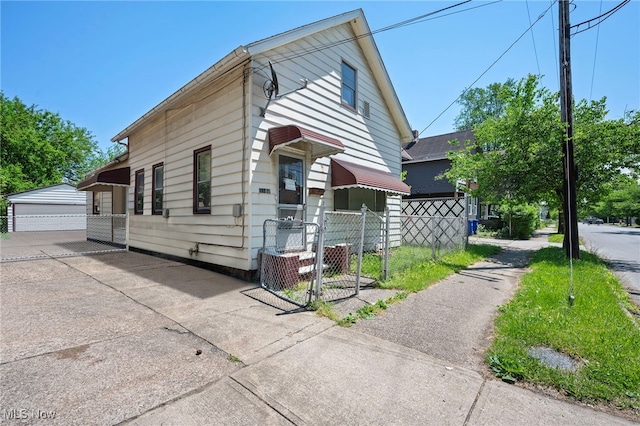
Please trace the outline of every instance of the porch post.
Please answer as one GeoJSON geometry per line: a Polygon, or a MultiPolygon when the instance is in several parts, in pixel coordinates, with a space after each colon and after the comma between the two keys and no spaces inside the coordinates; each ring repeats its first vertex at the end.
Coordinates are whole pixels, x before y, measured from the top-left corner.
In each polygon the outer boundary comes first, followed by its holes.
{"type": "Polygon", "coordinates": [[[320,213],[318,227],[318,237],[316,253],[316,281],[315,300],[318,301],[320,296],[322,286],[323,266],[324,244],[325,222],[325,215],[326,207],[323,199],[320,206],[320,213]]]}
{"type": "Polygon", "coordinates": [[[384,249],[383,256],[384,254],[383,262],[382,279],[387,281],[388,275],[388,268],[390,245],[390,210],[389,206],[386,206],[385,211],[385,218],[384,241],[384,249]]]}
{"type": "Polygon", "coordinates": [[[365,227],[367,208],[363,202],[361,209],[361,221],[360,244],[360,248],[358,254],[358,265],[356,279],[356,290],[355,294],[359,296],[360,289],[361,273],[364,245],[365,227]]]}

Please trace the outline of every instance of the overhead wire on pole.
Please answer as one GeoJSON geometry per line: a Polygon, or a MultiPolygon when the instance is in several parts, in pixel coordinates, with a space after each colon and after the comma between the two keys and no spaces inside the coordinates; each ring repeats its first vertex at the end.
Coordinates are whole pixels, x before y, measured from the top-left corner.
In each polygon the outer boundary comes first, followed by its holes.
{"type": "MultiPolygon", "coordinates": [[[[535,40],[534,32],[535,31],[531,30],[532,41],[533,45],[536,62],[538,73],[538,75],[541,75],[540,67],[539,62],[536,45],[535,40]]],[[[531,26],[532,22],[531,23],[531,18],[529,6],[529,2],[530,1],[526,0],[526,5],[528,18],[530,26],[531,26]]]]}
{"type": "Polygon", "coordinates": [[[428,129],[432,125],[472,87],[498,62],[512,49],[527,33],[531,28],[539,22],[551,8],[557,0],[553,0],[549,7],[542,12],[538,17],[510,46],[495,60],[466,88],[462,91],[460,95],[456,98],[434,119],[421,131],[419,132],[418,136],[428,129]]]}
{"type": "MultiPolygon", "coordinates": [[[[554,51],[554,57],[558,58],[558,49],[556,43],[557,38],[556,35],[555,21],[553,17],[553,12],[551,15],[551,21],[553,37],[552,36],[554,51]]],[[[556,76],[558,89],[558,91],[560,86],[559,73],[556,73],[556,76]]],[[[552,5],[555,0],[549,0],[551,5],[552,5]]]]}
{"type": "Polygon", "coordinates": [[[571,26],[570,29],[576,29],[576,32],[570,35],[573,36],[593,28],[597,26],[603,22],[617,12],[632,0],[623,0],[622,2],[610,10],[596,17],[571,26]],[[581,30],[577,30],[583,25],[587,25],[587,27],[581,30]],[[594,23],[594,21],[598,21],[594,23]]]}
{"type": "MultiPolygon", "coordinates": [[[[289,54],[283,55],[278,59],[273,59],[271,64],[276,64],[284,62],[317,52],[366,37],[370,37],[379,33],[431,20],[439,19],[444,17],[495,4],[504,0],[495,0],[491,2],[444,14],[437,16],[433,16],[448,10],[450,10],[471,2],[473,0],[466,0],[410,19],[359,35],[323,44],[316,45],[312,48],[304,49],[297,51],[290,52],[289,54]]],[[[263,67],[256,71],[260,71],[263,67]]]]}
{"type": "MultiPolygon", "coordinates": [[[[598,24],[598,28],[596,34],[595,48],[593,65],[591,82],[589,99],[590,101],[594,98],[593,97],[592,98],[595,75],[596,64],[597,56],[599,39],[600,27],[598,24]]],[[[600,0],[600,6],[599,13],[602,14],[602,8],[603,2],[604,1],[600,0]]]]}

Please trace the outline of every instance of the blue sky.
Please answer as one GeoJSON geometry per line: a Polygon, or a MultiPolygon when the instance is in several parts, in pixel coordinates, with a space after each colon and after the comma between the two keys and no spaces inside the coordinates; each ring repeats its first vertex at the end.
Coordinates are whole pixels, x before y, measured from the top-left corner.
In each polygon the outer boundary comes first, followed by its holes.
{"type": "MultiPolygon", "coordinates": [[[[58,2],[2,1],[0,5],[1,23],[1,88],[6,96],[20,98],[24,103],[59,113],[65,119],[90,130],[103,149],[109,148],[112,137],[208,67],[237,47],[312,22],[361,7],[372,31],[450,6],[456,2],[424,1],[395,2],[381,1],[350,1],[168,2],[58,2]]],[[[437,120],[432,122],[502,54],[552,4],[551,0],[494,2],[474,1],[452,10],[461,12],[374,34],[374,38],[411,126],[427,136],[450,132],[459,109],[456,103],[437,120]]],[[[611,118],[621,118],[625,110],[640,109],[640,0],[633,0],[600,25],[576,35],[571,39],[574,96],[578,99],[598,99],[606,95],[611,118]]],[[[533,27],[533,35],[527,32],[473,87],[482,87],[511,78],[520,79],[530,73],[544,75],[543,84],[552,91],[558,91],[558,10],[555,4],[533,27]]],[[[574,0],[570,20],[575,24],[591,19],[612,8],[622,1],[574,0]]]]}

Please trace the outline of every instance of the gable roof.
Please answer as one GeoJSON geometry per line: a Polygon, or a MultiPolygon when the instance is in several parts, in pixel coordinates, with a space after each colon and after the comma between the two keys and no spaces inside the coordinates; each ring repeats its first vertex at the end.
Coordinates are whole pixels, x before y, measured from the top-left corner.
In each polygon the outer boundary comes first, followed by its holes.
{"type": "Polygon", "coordinates": [[[468,140],[474,142],[475,139],[473,130],[464,130],[425,138],[421,138],[403,145],[403,149],[413,158],[410,160],[403,160],[403,163],[420,162],[447,159],[447,152],[462,150],[464,147],[464,142],[468,140]],[[453,145],[448,142],[451,140],[457,140],[461,143],[458,145],[453,145]]]}
{"type": "Polygon", "coordinates": [[[169,108],[179,99],[200,87],[207,84],[236,67],[249,60],[254,56],[318,32],[349,23],[354,31],[356,40],[365,56],[392,117],[404,142],[412,139],[412,131],[399,101],[365,18],[362,8],[351,11],[293,29],[237,48],[224,57],[149,111],[111,139],[113,143],[127,137],[143,124],[169,108]]]}
{"type": "Polygon", "coordinates": [[[14,193],[7,195],[7,200],[14,204],[61,204],[82,205],[86,204],[86,194],[77,191],[75,187],[66,183],[61,183],[32,189],[14,193]]]}

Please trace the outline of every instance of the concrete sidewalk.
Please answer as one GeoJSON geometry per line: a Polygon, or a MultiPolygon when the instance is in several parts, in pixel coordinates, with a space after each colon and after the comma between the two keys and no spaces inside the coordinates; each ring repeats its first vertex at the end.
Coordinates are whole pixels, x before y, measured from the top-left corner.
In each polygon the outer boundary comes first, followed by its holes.
{"type": "Polygon", "coordinates": [[[133,253],[3,263],[0,290],[2,345],[0,349],[0,423],[13,424],[242,424],[571,424],[634,424],[627,420],[554,399],[486,377],[481,358],[497,305],[509,300],[529,250],[545,245],[544,237],[528,241],[505,243],[504,255],[456,275],[390,308],[385,314],[346,329],[312,312],[300,310],[249,284],[202,269],[133,253]]]}

